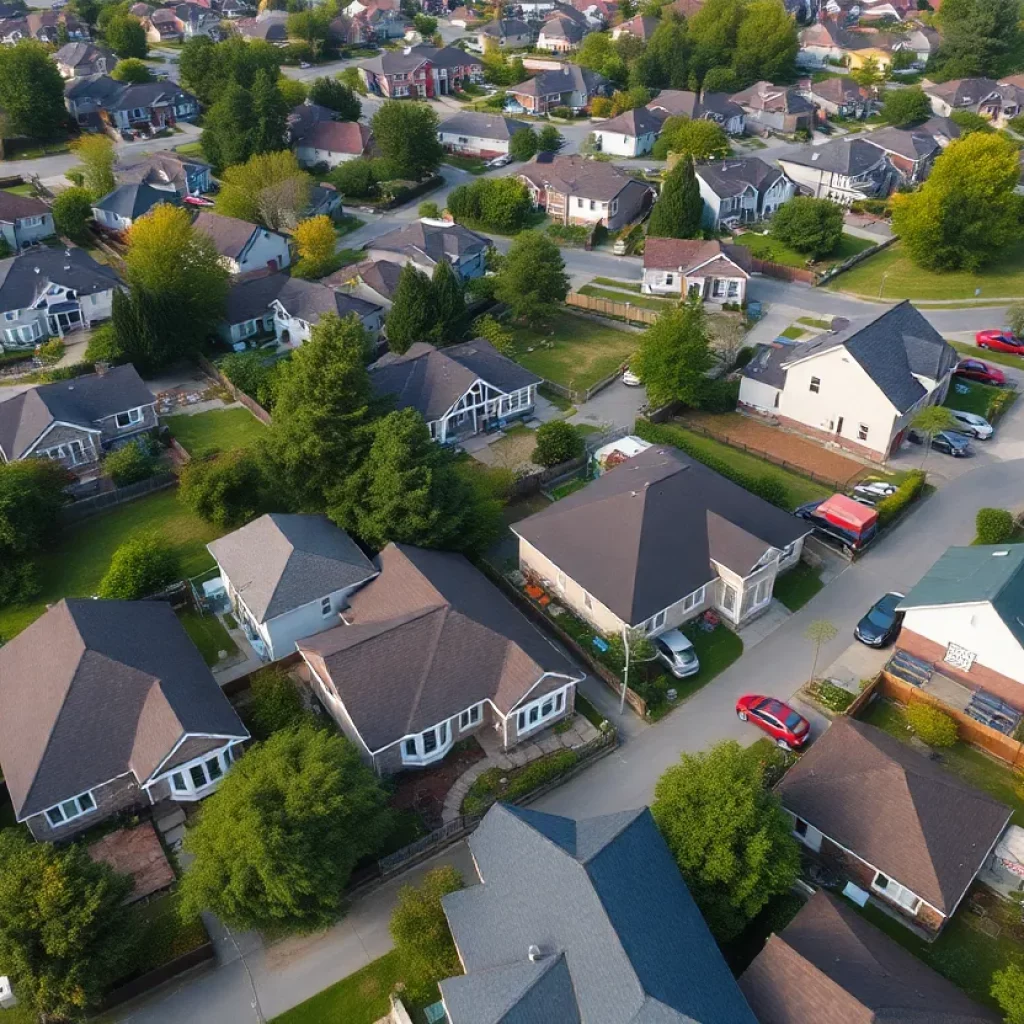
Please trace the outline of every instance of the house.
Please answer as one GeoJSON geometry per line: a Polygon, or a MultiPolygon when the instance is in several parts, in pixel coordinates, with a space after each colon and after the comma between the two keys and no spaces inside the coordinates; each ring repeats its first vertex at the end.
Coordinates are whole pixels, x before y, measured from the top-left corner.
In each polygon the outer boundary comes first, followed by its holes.
{"type": "Polygon", "coordinates": [[[858,85],[851,77],[828,78],[820,82],[812,82],[807,91],[807,97],[816,106],[827,114],[834,117],[859,119],[869,115],[872,105],[872,97],[870,91],[858,85]]]}
{"type": "Polygon", "coordinates": [[[915,24],[911,26],[910,30],[903,39],[898,40],[893,46],[893,52],[910,52],[914,54],[917,66],[923,69],[930,57],[938,52],[941,41],[940,34],[930,27],[915,24]]]}
{"type": "Polygon", "coordinates": [[[251,223],[203,210],[198,215],[194,223],[195,229],[211,238],[226,268],[233,274],[244,274],[257,270],[269,269],[273,271],[285,268],[290,264],[289,240],[283,235],[251,223]]]}
{"type": "Polygon", "coordinates": [[[289,137],[293,144],[301,141],[319,122],[333,122],[338,120],[338,113],[330,108],[314,103],[308,98],[303,102],[293,107],[289,112],[287,119],[287,125],[289,137]]]}
{"type": "Polygon", "coordinates": [[[646,108],[640,107],[625,112],[613,118],[600,122],[595,126],[593,134],[601,152],[606,154],[634,158],[650,153],[661,130],[663,118],[646,108]]]}
{"type": "Polygon", "coordinates": [[[813,126],[815,109],[813,104],[799,93],[795,87],[776,85],[766,81],[761,81],[733,95],[730,99],[744,111],[746,124],[762,134],[771,131],[789,134],[801,131],[809,132],[813,126]]]}
{"type": "Polygon", "coordinates": [[[568,53],[578,48],[588,30],[585,19],[569,17],[562,14],[556,14],[546,19],[541,28],[535,45],[538,50],[560,53],[568,53]]]}
{"type": "Polygon", "coordinates": [[[470,8],[464,6],[460,6],[450,10],[448,17],[449,22],[452,26],[468,30],[474,29],[481,24],[481,19],[479,15],[470,8]]]}
{"type": "Polygon", "coordinates": [[[947,118],[958,109],[978,114],[991,120],[1000,127],[1020,113],[1024,104],[1024,87],[1009,81],[1002,83],[986,78],[968,78],[921,86],[931,102],[934,113],[947,118]]]}
{"type": "Polygon", "coordinates": [[[804,195],[827,199],[845,206],[855,201],[888,195],[893,185],[895,175],[884,151],[868,142],[865,138],[844,136],[820,145],[807,145],[790,150],[778,157],[778,164],[804,195]]]}
{"type": "Polygon", "coordinates": [[[905,617],[897,647],[935,667],[935,671],[951,678],[973,691],[983,688],[1017,708],[1024,708],[1024,629],[1020,617],[1020,604],[1024,589],[1024,551],[1016,545],[949,547],[899,605],[905,617]]]}
{"type": "Polygon", "coordinates": [[[296,651],[296,642],[337,625],[351,592],[377,575],[377,570],[346,532],[333,524],[325,515],[267,514],[206,546],[216,562],[235,615],[250,641],[258,641],[267,660],[274,661],[296,651]]]}
{"type": "Polygon", "coordinates": [[[425,342],[416,342],[403,354],[388,353],[369,367],[371,383],[376,394],[390,398],[398,409],[413,408],[424,418],[433,439],[441,443],[449,443],[532,415],[540,378],[498,352],[484,339],[478,338],[471,341],[438,349],[425,342]]]}
{"type": "Polygon", "coordinates": [[[241,18],[233,22],[233,30],[246,41],[258,40],[280,46],[286,45],[289,39],[287,25],[289,14],[285,11],[268,11],[260,12],[255,18],[241,18]]]}
{"type": "Polygon", "coordinates": [[[92,75],[109,73],[116,66],[117,58],[111,50],[87,41],[66,43],[52,55],[62,78],[68,79],[79,78],[92,75]]]}
{"type": "Polygon", "coordinates": [[[98,200],[92,208],[93,217],[97,225],[106,230],[118,233],[127,231],[137,219],[145,215],[155,206],[161,203],[179,206],[180,202],[176,192],[157,188],[143,182],[119,184],[114,190],[98,200]]]}
{"type": "Polygon", "coordinates": [[[347,292],[356,297],[381,306],[385,311],[390,310],[401,273],[402,264],[388,260],[366,260],[359,263],[345,267],[324,279],[323,283],[335,289],[347,292]]]}
{"type": "Polygon", "coordinates": [[[913,417],[926,405],[943,403],[959,355],[907,300],[877,315],[853,322],[842,331],[826,333],[811,341],[791,346],[771,374],[776,384],[758,378],[756,366],[742,376],[738,403],[745,408],[771,413],[783,426],[876,462],[884,462],[901,447],[913,417]]]}
{"type": "Polygon", "coordinates": [[[457,113],[441,122],[438,129],[438,138],[447,152],[490,158],[508,154],[510,140],[514,133],[527,127],[526,123],[498,114],[464,111],[457,113]]]}
{"type": "Polygon", "coordinates": [[[170,42],[179,42],[183,40],[184,32],[184,26],[173,9],[169,8],[158,8],[148,17],[142,20],[142,25],[148,42],[155,44],[170,42]]]}
{"type": "Polygon", "coordinates": [[[179,198],[202,195],[212,190],[212,166],[200,160],[171,151],[162,151],[150,154],[135,162],[116,168],[115,174],[119,181],[130,183],[144,183],[155,188],[174,192],[179,198]]]}
{"type": "Polygon", "coordinates": [[[552,219],[565,225],[591,225],[602,224],[611,232],[637,220],[653,202],[654,194],[652,187],[630,176],[609,163],[593,161],[578,155],[558,155],[543,153],[535,157],[521,168],[517,176],[528,188],[535,206],[545,209],[552,219]]]}
{"type": "Polygon", "coordinates": [[[624,35],[628,35],[645,42],[649,40],[660,24],[660,20],[656,17],[637,15],[632,18],[623,22],[612,29],[612,38],[614,42],[624,35]]]}
{"type": "Polygon", "coordinates": [[[74,598],[58,602],[0,650],[0,763],[18,822],[24,822],[37,840],[64,840],[121,812],[137,812],[163,801],[195,802],[215,791],[250,736],[169,605],[158,601],[112,601],[74,598]]]}
{"type": "Polygon", "coordinates": [[[793,833],[800,842],[874,900],[931,935],[937,935],[956,910],[1010,820],[1010,809],[942,768],[910,746],[872,726],[841,715],[776,785],[776,792],[793,821],[793,833]]]}
{"type": "Polygon", "coordinates": [[[635,810],[578,820],[500,803],[493,806],[467,841],[479,880],[441,900],[465,975],[440,981],[442,999],[449,1024],[531,1021],[570,1024],[756,1024],[648,809],[635,810]]]}
{"type": "Polygon", "coordinates": [[[14,45],[21,40],[30,39],[53,46],[62,45],[62,37],[65,42],[87,41],[89,37],[88,26],[73,14],[66,11],[32,11],[26,14],[0,22],[0,42],[9,45],[14,45]]]}
{"type": "Polygon", "coordinates": [[[839,64],[844,61],[847,49],[851,44],[853,34],[844,29],[835,18],[824,17],[799,31],[799,49],[796,59],[797,64],[806,67],[820,67],[828,63],[839,64]]]}
{"type": "Polygon", "coordinates": [[[232,344],[273,334],[280,345],[294,348],[309,340],[312,329],[324,314],[331,313],[343,318],[354,314],[374,340],[381,329],[381,306],[336,290],[323,283],[294,278],[282,272],[273,273],[261,272],[234,283],[229,290],[222,333],[232,344]]]}
{"type": "Polygon", "coordinates": [[[849,51],[847,55],[847,65],[851,71],[861,70],[872,61],[881,74],[890,74],[892,66],[893,57],[891,52],[878,46],[869,46],[860,49],[849,51]]]}
{"type": "Polygon", "coordinates": [[[731,221],[750,223],[768,218],[795,194],[795,185],[784,172],[757,157],[716,160],[698,163],[695,168],[699,189],[704,202],[704,221],[717,231],[731,221]]]}
{"type": "Polygon", "coordinates": [[[999,1024],[1000,1016],[979,1004],[867,920],[842,899],[819,889],[780,933],[772,934],[760,953],[739,979],[739,986],[760,1024],[817,1024],[825,1019],[831,1024],[863,1024],[886,1021],[928,1020],[948,1024],[999,1024]]]}
{"type": "Polygon", "coordinates": [[[371,260],[389,260],[402,263],[411,262],[429,275],[440,261],[448,260],[463,280],[483,276],[486,268],[486,255],[491,246],[490,239],[457,224],[441,224],[418,221],[376,237],[368,245],[366,251],[371,260]]]}
{"type": "Polygon", "coordinates": [[[536,31],[532,24],[525,21],[516,19],[499,19],[487,23],[480,28],[477,39],[477,46],[482,51],[490,44],[501,49],[518,49],[531,47],[536,39],[536,31]]]}
{"type": "Polygon", "coordinates": [[[682,90],[664,90],[647,104],[647,109],[664,119],[671,117],[679,117],[710,120],[719,125],[729,135],[742,135],[745,130],[745,113],[742,107],[733,101],[724,93],[698,93],[682,90]]]}
{"type": "Polygon", "coordinates": [[[312,186],[310,194],[310,202],[304,214],[304,218],[322,215],[334,218],[340,216],[343,211],[342,196],[335,186],[327,182],[321,182],[312,186]]]}
{"type": "Polygon", "coordinates": [[[105,130],[109,128],[120,131],[130,128],[157,129],[172,126],[179,120],[188,121],[198,117],[200,107],[197,99],[172,82],[164,81],[137,84],[117,82],[105,74],[69,80],[65,87],[65,103],[69,112],[80,126],[89,130],[105,130]]]}
{"type": "Polygon", "coordinates": [[[0,261],[0,341],[4,349],[33,349],[38,342],[90,326],[110,317],[114,291],[121,287],[121,281],[112,268],[98,263],[81,248],[62,249],[42,248],[0,261]]]}
{"type": "Polygon", "coordinates": [[[625,628],[638,628],[651,636],[679,626],[712,607],[732,626],[745,624],[769,607],[777,574],[799,563],[808,525],[674,449],[651,446],[568,496],[510,527],[519,539],[519,566],[525,575],[543,580],[555,598],[607,636],[621,636],[625,628]]]}
{"type": "Polygon", "coordinates": [[[961,136],[962,130],[951,118],[940,116],[933,116],[920,125],[916,126],[915,131],[928,134],[934,138],[944,150],[950,143],[961,136]]]}
{"type": "Polygon", "coordinates": [[[597,72],[574,64],[567,64],[556,70],[544,70],[525,82],[508,88],[507,93],[511,100],[506,103],[506,109],[512,113],[523,112],[542,115],[557,107],[566,107],[577,113],[586,109],[595,96],[604,95],[610,90],[608,80],[597,72]]]}
{"type": "Polygon", "coordinates": [[[427,98],[459,91],[464,84],[475,84],[483,81],[483,65],[480,59],[455,47],[438,48],[422,44],[398,50],[387,51],[357,65],[368,90],[373,93],[388,98],[427,98]]]}
{"type": "Polygon", "coordinates": [[[220,40],[224,35],[220,25],[221,15],[202,3],[192,2],[177,3],[173,8],[176,15],[185,40],[202,35],[208,36],[216,41],[220,40]]]}
{"type": "Polygon", "coordinates": [[[310,673],[312,688],[330,714],[376,772],[385,776],[409,767],[421,767],[440,761],[457,741],[485,728],[493,731],[501,748],[508,749],[572,713],[576,685],[586,676],[477,569],[463,555],[390,543],[374,558],[375,578],[350,595],[342,624],[298,642],[298,649],[310,673]]]}
{"type": "Polygon", "coordinates": [[[0,237],[16,252],[55,234],[55,228],[50,207],[37,198],[0,191],[0,237]]]}
{"type": "Polygon", "coordinates": [[[325,164],[331,168],[345,162],[368,154],[372,145],[373,136],[369,126],[356,122],[330,120],[317,122],[307,129],[294,148],[299,165],[307,167],[325,164]]]}
{"type": "Polygon", "coordinates": [[[943,146],[936,137],[926,131],[886,127],[864,134],[863,139],[883,152],[889,164],[897,171],[902,182],[906,184],[917,184],[928,175],[937,156],[941,154],[943,146]]]}
{"type": "Polygon", "coordinates": [[[648,238],[644,253],[642,293],[657,295],[696,295],[709,304],[738,303],[745,302],[745,290],[750,276],[748,251],[743,247],[721,243],[717,240],[704,241],[663,238],[648,238]]]}

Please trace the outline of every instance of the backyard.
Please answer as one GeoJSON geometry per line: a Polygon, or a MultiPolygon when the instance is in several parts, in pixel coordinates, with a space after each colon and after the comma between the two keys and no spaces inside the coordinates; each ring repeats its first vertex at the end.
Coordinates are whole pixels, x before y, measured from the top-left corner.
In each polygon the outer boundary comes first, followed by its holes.
{"type": "Polygon", "coordinates": [[[261,438],[266,432],[266,426],[243,407],[238,407],[193,414],[181,413],[167,417],[164,421],[177,441],[194,457],[200,458],[210,454],[248,446],[261,438]]]}
{"type": "Polygon", "coordinates": [[[204,615],[190,608],[178,613],[178,617],[189,636],[202,655],[208,666],[213,667],[220,663],[219,652],[224,651],[228,657],[237,653],[238,648],[219,619],[215,615],[209,614],[204,615]]]}
{"type": "Polygon", "coordinates": [[[732,241],[737,244],[748,248],[751,252],[757,258],[795,268],[809,268],[823,270],[831,265],[842,262],[877,243],[868,240],[843,233],[836,251],[822,259],[810,264],[807,256],[790,248],[776,238],[753,232],[748,232],[735,237],[732,241]]]}

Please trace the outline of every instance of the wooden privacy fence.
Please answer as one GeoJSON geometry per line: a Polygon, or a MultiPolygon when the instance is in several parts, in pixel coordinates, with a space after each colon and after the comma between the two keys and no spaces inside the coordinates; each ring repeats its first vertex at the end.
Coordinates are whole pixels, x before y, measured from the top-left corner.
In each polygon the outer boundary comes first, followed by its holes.
{"type": "Polygon", "coordinates": [[[77,500],[61,509],[59,515],[62,525],[69,525],[90,517],[107,509],[157,491],[177,486],[178,478],[174,473],[164,472],[138,482],[77,500]]]}
{"type": "Polygon", "coordinates": [[[566,304],[598,313],[602,315],[618,317],[626,320],[650,324],[658,318],[660,312],[636,306],[628,302],[618,302],[572,292],[566,296],[566,304]]]}
{"type": "Polygon", "coordinates": [[[815,285],[818,281],[818,275],[807,269],[792,267],[761,259],[752,255],[749,258],[752,272],[790,282],[800,282],[815,285]]]}
{"type": "Polygon", "coordinates": [[[197,360],[201,369],[221,384],[238,402],[246,407],[257,419],[266,424],[270,424],[271,420],[270,413],[244,392],[239,389],[209,360],[204,356],[200,355],[197,360]]]}

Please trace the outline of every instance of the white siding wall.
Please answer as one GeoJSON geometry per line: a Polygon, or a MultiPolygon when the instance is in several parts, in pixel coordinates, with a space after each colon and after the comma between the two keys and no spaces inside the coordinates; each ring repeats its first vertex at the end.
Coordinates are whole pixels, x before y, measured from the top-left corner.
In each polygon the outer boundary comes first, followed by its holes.
{"type": "Polygon", "coordinates": [[[439,132],[440,141],[445,148],[468,153],[493,153],[508,154],[508,140],[470,136],[464,136],[457,133],[439,132]]]}
{"type": "Polygon", "coordinates": [[[700,193],[704,201],[704,211],[703,218],[705,223],[709,225],[713,225],[717,224],[720,214],[720,199],[714,191],[704,180],[699,174],[696,175],[700,193]]]}
{"type": "Polygon", "coordinates": [[[597,127],[593,133],[601,142],[601,152],[608,154],[630,158],[644,155],[651,152],[656,138],[654,132],[635,137],[618,132],[604,131],[597,127]]]}
{"type": "Polygon", "coordinates": [[[327,616],[322,613],[320,599],[271,619],[265,623],[265,634],[270,638],[271,660],[278,660],[294,652],[296,641],[314,635],[339,624],[338,614],[347,604],[347,597],[359,587],[355,586],[335,591],[329,595],[331,602],[331,611],[327,616]]]}
{"type": "Polygon", "coordinates": [[[290,258],[288,242],[285,237],[263,229],[259,229],[259,235],[244,254],[241,261],[235,261],[238,268],[237,272],[244,273],[266,268],[271,261],[275,259],[277,269],[282,269],[290,265],[290,258]]]}
{"type": "Polygon", "coordinates": [[[739,403],[764,411],[771,412],[776,411],[776,403],[780,397],[780,389],[751,378],[742,377],[740,382],[739,403]]]}
{"type": "Polygon", "coordinates": [[[79,297],[79,301],[84,321],[91,322],[109,319],[112,313],[113,289],[79,297]]]}
{"type": "Polygon", "coordinates": [[[333,168],[343,163],[356,158],[360,154],[352,153],[345,153],[320,149],[301,145],[296,148],[296,156],[300,164],[304,166],[312,166],[320,163],[324,163],[333,168]]]}

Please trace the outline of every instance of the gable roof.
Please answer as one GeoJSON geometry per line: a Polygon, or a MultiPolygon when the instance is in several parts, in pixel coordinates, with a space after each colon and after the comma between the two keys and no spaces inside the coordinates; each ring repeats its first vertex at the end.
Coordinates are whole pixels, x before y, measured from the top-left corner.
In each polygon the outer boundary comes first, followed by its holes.
{"type": "Polygon", "coordinates": [[[929,95],[940,98],[954,108],[976,107],[986,98],[994,94],[1018,102],[1024,92],[1011,82],[999,83],[992,79],[980,77],[951,80],[943,83],[922,85],[923,90],[929,95]]]}
{"type": "Polygon", "coordinates": [[[120,285],[120,279],[111,267],[97,263],[84,249],[73,247],[68,249],[52,248],[36,249],[0,261],[0,312],[29,307],[51,284],[58,284],[75,290],[78,295],[90,295],[109,290],[120,285]]]}
{"type": "Polygon", "coordinates": [[[506,141],[517,131],[528,128],[525,122],[493,113],[463,111],[457,113],[441,122],[438,129],[439,133],[463,135],[473,137],[506,141]]]}
{"type": "Polygon", "coordinates": [[[50,214],[50,208],[39,199],[29,196],[18,195],[10,192],[0,191],[0,222],[12,223],[20,219],[39,216],[44,216],[50,214]]]}
{"type": "Polygon", "coordinates": [[[894,127],[886,127],[864,134],[864,141],[884,151],[915,161],[925,160],[940,152],[941,146],[935,137],[928,132],[916,129],[902,129],[894,127]]]}
{"type": "Polygon", "coordinates": [[[413,71],[429,61],[434,66],[448,69],[453,67],[482,66],[482,60],[456,47],[444,47],[438,48],[424,44],[416,46],[386,51],[365,61],[360,62],[357,66],[378,75],[390,75],[413,71]]]}
{"type": "Polygon", "coordinates": [[[946,916],[952,913],[1010,818],[1009,808],[972,787],[899,740],[872,726],[841,716],[781,780],[776,789],[785,807],[828,837],[906,887],[946,916]]]}
{"type": "Polygon", "coordinates": [[[261,231],[271,234],[276,233],[255,224],[231,217],[211,212],[203,209],[192,223],[195,229],[207,235],[213,242],[215,247],[220,255],[230,259],[237,259],[247,248],[254,235],[261,231]]]}
{"type": "Polygon", "coordinates": [[[806,145],[789,150],[778,159],[783,166],[788,162],[844,175],[855,176],[867,172],[884,161],[884,153],[860,136],[854,138],[844,137],[833,139],[821,145],[806,145]]]}
{"type": "Polygon", "coordinates": [[[513,95],[525,95],[539,97],[558,94],[562,95],[576,91],[590,95],[608,85],[608,79],[599,73],[575,64],[565,64],[561,68],[542,71],[535,76],[522,83],[509,87],[507,91],[513,95]]]}
{"type": "Polygon", "coordinates": [[[839,104],[848,103],[865,102],[870,99],[870,92],[851,78],[845,77],[838,77],[811,84],[809,91],[812,97],[819,97],[825,100],[839,104]]]}
{"type": "Polygon", "coordinates": [[[584,675],[475,568],[462,555],[389,543],[373,561],[380,575],[352,595],[342,625],[298,642],[298,648],[326,670],[362,740],[371,751],[377,751],[443,721],[487,698],[506,715],[529,693],[536,698],[584,675]],[[558,674],[541,681],[546,672],[558,674]]]}
{"type": "Polygon", "coordinates": [[[290,109],[287,119],[287,124],[290,135],[293,141],[299,141],[319,122],[332,122],[338,119],[337,112],[327,107],[312,102],[308,99],[290,109]]]}
{"type": "Polygon", "coordinates": [[[762,197],[773,184],[786,175],[779,169],[756,157],[747,158],[714,160],[697,163],[694,171],[720,198],[731,197],[742,194],[749,185],[762,197]]]}
{"type": "Polygon", "coordinates": [[[370,128],[358,122],[345,121],[321,120],[310,125],[304,132],[298,144],[302,146],[335,153],[362,155],[368,149],[372,136],[370,128]]]}
{"type": "Polygon", "coordinates": [[[565,498],[510,527],[516,535],[528,542],[626,623],[635,626],[716,578],[712,559],[745,578],[771,546],[781,550],[809,532],[805,523],[674,449],[652,446],[565,498]]]}
{"type": "Polygon", "coordinates": [[[315,324],[323,314],[333,313],[341,317],[354,313],[361,319],[382,307],[375,304],[337,290],[322,282],[294,278],[283,271],[269,274],[260,273],[234,283],[229,289],[225,313],[227,323],[234,324],[261,317],[267,313],[272,302],[278,301],[290,316],[315,324]]]}
{"type": "Polygon", "coordinates": [[[648,188],[610,163],[591,160],[577,154],[559,155],[544,153],[534,157],[519,170],[519,177],[525,179],[537,189],[550,189],[568,195],[574,195],[601,201],[610,201],[632,183],[648,188]]]}
{"type": "Polygon", "coordinates": [[[144,182],[133,182],[119,185],[111,192],[97,201],[93,209],[105,211],[119,217],[134,220],[146,214],[155,206],[162,203],[178,206],[180,201],[176,192],[166,189],[158,189],[144,182]]]}
{"type": "Polygon", "coordinates": [[[523,20],[515,19],[502,19],[490,21],[478,30],[483,34],[495,38],[502,38],[509,36],[527,35],[532,36],[533,32],[532,26],[523,20]]]}
{"type": "Polygon", "coordinates": [[[197,99],[174,82],[125,83],[115,80],[105,73],[68,80],[65,86],[65,97],[70,100],[83,112],[105,109],[110,111],[187,104],[198,106],[197,99]]]}
{"type": "Polygon", "coordinates": [[[77,42],[68,42],[57,50],[53,55],[55,62],[66,67],[75,68],[84,64],[91,64],[102,58],[107,60],[109,68],[113,68],[117,61],[115,56],[111,50],[88,41],[79,41],[77,42]]]}
{"type": "Polygon", "coordinates": [[[742,371],[742,377],[747,378],[781,390],[785,385],[787,374],[785,363],[792,357],[788,345],[760,343],[755,348],[754,354],[742,371]]]}
{"type": "Polygon", "coordinates": [[[359,279],[369,288],[384,298],[389,300],[393,298],[401,274],[402,264],[389,260],[366,260],[341,269],[324,279],[322,283],[334,288],[346,286],[355,279],[359,279]]]}
{"type": "Polygon", "coordinates": [[[716,239],[706,241],[695,239],[649,238],[645,246],[643,265],[644,269],[657,269],[674,270],[684,274],[715,259],[727,259],[745,276],[749,276],[749,250],[745,247],[720,242],[716,239]]]}
{"type": "Polygon", "coordinates": [[[162,151],[149,154],[139,160],[115,169],[118,178],[126,182],[141,182],[158,187],[161,185],[172,184],[179,193],[185,192],[187,187],[187,178],[190,171],[196,174],[211,170],[211,165],[203,161],[171,151],[162,151]]]}
{"type": "Polygon", "coordinates": [[[547,19],[543,24],[539,34],[546,39],[563,39],[571,43],[580,42],[586,33],[586,26],[566,15],[556,15],[547,19]]]}
{"type": "Polygon", "coordinates": [[[831,1024],[882,1024],[925,1021],[935,1024],[998,1024],[1001,1017],[970,999],[967,995],[858,914],[849,904],[820,889],[781,933],[770,936],[765,947],[741,977],[738,984],[761,1024],[808,1024],[826,1020],[831,1024]]]}
{"type": "Polygon", "coordinates": [[[660,132],[664,120],[653,112],[644,107],[640,107],[625,112],[615,117],[594,125],[594,130],[598,132],[613,132],[622,134],[629,137],[637,137],[647,134],[656,134],[660,132]]]}
{"type": "Polygon", "coordinates": [[[346,532],[322,515],[269,513],[206,546],[256,619],[263,622],[326,596],[370,579],[376,572],[373,565],[346,532]]]}
{"type": "Polygon", "coordinates": [[[145,783],[186,733],[202,733],[241,739],[249,735],[168,604],[158,602],[67,599],[54,606],[0,650],[0,762],[19,821],[63,800],[130,772],[145,783]]]}
{"type": "Polygon", "coordinates": [[[451,1024],[540,1024],[756,1024],[647,809],[576,820],[496,803],[467,842],[483,882],[443,897],[442,904],[467,974],[441,981],[440,988],[451,1024]],[[529,959],[531,945],[539,948],[539,959],[529,959]]]}
{"type": "Polygon", "coordinates": [[[491,244],[490,239],[458,224],[435,225],[418,221],[386,233],[368,243],[367,249],[390,251],[403,254],[418,262],[427,262],[430,266],[446,258],[453,264],[465,256],[471,256],[487,250],[491,244]]]}
{"type": "Polygon", "coordinates": [[[795,87],[775,84],[765,81],[759,81],[746,89],[732,95],[732,101],[747,109],[784,113],[805,113],[815,111],[814,104],[799,94],[795,87]]]}
{"type": "Polygon", "coordinates": [[[639,14],[621,23],[615,30],[619,33],[626,33],[645,41],[649,40],[661,23],[659,18],[639,14]]]}
{"type": "Polygon", "coordinates": [[[742,117],[744,113],[743,108],[726,94],[705,92],[701,97],[693,91],[665,89],[647,104],[646,108],[656,113],[660,112],[664,116],[680,116],[692,118],[703,118],[710,112],[725,120],[735,117],[742,117]]]}

